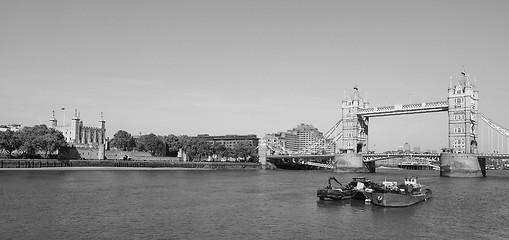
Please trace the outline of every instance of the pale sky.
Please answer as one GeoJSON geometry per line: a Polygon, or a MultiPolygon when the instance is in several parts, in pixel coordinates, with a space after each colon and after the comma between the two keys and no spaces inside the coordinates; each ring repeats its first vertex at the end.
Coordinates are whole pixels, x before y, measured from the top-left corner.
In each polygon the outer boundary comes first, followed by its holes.
{"type": "MultiPolygon", "coordinates": [[[[0,124],[19,123],[28,126],[48,122],[54,109],[59,122],[63,120],[62,106],[66,108],[66,121],[70,120],[76,107],[85,125],[96,126],[103,111],[109,137],[121,129],[133,134],[143,133],[193,135],[207,133],[213,135],[240,134],[264,134],[291,129],[302,123],[312,124],[324,133],[339,120],[344,92],[350,97],[354,85],[358,86],[363,97],[367,94],[371,106],[376,106],[446,100],[450,75],[456,82],[463,66],[480,90],[480,110],[503,126],[509,126],[509,114],[507,110],[509,79],[506,73],[509,68],[509,1],[214,1],[113,1],[46,1],[1,0],[0,5],[0,63],[1,101],[0,124]]],[[[377,151],[392,150],[407,142],[422,149],[437,149],[447,146],[447,112],[419,115],[375,118],[370,121],[370,148],[377,151]]]]}

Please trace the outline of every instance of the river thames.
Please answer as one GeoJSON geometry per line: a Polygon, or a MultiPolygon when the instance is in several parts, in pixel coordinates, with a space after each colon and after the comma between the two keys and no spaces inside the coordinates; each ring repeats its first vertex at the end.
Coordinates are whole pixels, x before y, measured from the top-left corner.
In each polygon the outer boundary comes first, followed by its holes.
{"type": "Polygon", "coordinates": [[[176,170],[143,170],[93,169],[83,170],[66,168],[62,169],[0,170],[0,239],[509,239],[509,205],[508,196],[509,171],[487,171],[487,178],[449,178],[439,177],[439,171],[380,170],[376,173],[337,173],[326,171],[288,171],[280,170],[238,171],[176,170]],[[318,201],[315,190],[326,185],[329,176],[335,176],[341,183],[347,183],[354,177],[363,176],[375,181],[389,180],[402,181],[405,176],[417,176],[419,182],[433,189],[433,197],[429,200],[407,208],[386,208],[348,200],[338,202],[318,201]]]}

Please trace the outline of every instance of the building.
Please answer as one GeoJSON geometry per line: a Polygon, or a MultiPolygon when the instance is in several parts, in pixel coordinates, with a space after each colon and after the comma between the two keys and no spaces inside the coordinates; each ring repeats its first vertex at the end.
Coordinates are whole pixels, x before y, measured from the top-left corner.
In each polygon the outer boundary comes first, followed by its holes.
{"type": "Polygon", "coordinates": [[[298,151],[297,147],[297,143],[298,135],[295,134],[290,132],[277,132],[279,133],[267,134],[266,134],[264,138],[268,145],[272,147],[272,152],[273,150],[275,155],[284,154],[296,152],[298,151]]]}
{"type": "Polygon", "coordinates": [[[333,153],[336,145],[329,139],[324,139],[324,134],[312,125],[302,123],[291,130],[266,135],[264,139],[272,150],[276,152],[280,151],[289,154],[314,154],[326,152],[327,153],[333,153]]]}
{"type": "Polygon", "coordinates": [[[413,152],[416,153],[420,153],[421,151],[421,150],[419,146],[416,146],[413,148],[413,152]]]}
{"type": "Polygon", "coordinates": [[[298,152],[302,151],[306,151],[306,150],[314,152],[319,152],[320,147],[324,147],[325,143],[319,141],[322,141],[324,137],[322,132],[321,132],[315,127],[313,125],[301,123],[301,124],[289,131],[288,132],[292,133],[297,136],[296,149],[298,152]],[[311,147],[313,149],[308,149],[311,147]]]}
{"type": "Polygon", "coordinates": [[[53,110],[53,115],[50,121],[50,125],[49,127],[62,132],[67,143],[73,146],[78,147],[100,147],[98,146],[106,143],[106,132],[105,123],[102,112],[98,127],[93,127],[85,126],[80,119],[80,115],[75,108],[75,113],[72,119],[70,124],[58,125],[57,119],[55,118],[55,114],[53,110]]]}
{"type": "Polygon", "coordinates": [[[13,124],[11,123],[7,125],[0,125],[0,131],[4,132],[8,130],[11,131],[15,132],[18,131],[22,130],[25,127],[20,124],[13,124]]]}
{"type": "Polygon", "coordinates": [[[211,143],[211,144],[218,143],[228,148],[233,148],[235,145],[240,144],[245,144],[251,146],[258,146],[258,144],[259,140],[255,134],[243,135],[235,135],[215,136],[211,136],[207,134],[200,134],[195,137],[204,139],[211,143]]]}
{"type": "Polygon", "coordinates": [[[411,148],[410,149],[410,144],[408,142],[404,142],[406,143],[403,145],[403,152],[408,153],[409,153],[411,148]]]}

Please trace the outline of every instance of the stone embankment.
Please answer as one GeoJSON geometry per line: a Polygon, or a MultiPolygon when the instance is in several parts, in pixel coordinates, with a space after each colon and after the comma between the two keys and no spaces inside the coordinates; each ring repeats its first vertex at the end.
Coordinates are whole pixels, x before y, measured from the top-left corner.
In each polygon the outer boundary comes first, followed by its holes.
{"type": "Polygon", "coordinates": [[[68,160],[46,159],[36,159],[30,160],[22,159],[5,159],[0,161],[0,168],[53,168],[57,167],[62,168],[71,167],[100,167],[123,168],[176,168],[201,169],[224,170],[256,170],[261,169],[261,164],[257,163],[246,163],[224,162],[193,162],[171,161],[148,161],[126,160],[68,160]]]}

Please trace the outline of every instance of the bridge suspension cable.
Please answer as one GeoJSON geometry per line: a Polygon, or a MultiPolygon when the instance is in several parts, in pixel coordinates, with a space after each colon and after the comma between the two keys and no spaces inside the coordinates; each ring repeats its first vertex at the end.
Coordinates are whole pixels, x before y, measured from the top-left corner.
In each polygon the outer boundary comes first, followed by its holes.
{"type": "Polygon", "coordinates": [[[509,135],[509,130],[499,125],[489,118],[484,114],[479,112],[478,115],[481,119],[488,127],[487,131],[486,136],[483,136],[485,131],[483,125],[479,126],[482,139],[488,138],[486,144],[481,139],[481,146],[482,152],[489,152],[489,153],[493,152],[500,153],[506,152],[508,148],[506,145],[508,141],[509,135]],[[485,146],[488,150],[486,151],[485,146]]]}
{"type": "Polygon", "coordinates": [[[342,136],[342,131],[336,135],[333,139],[330,139],[331,136],[336,130],[340,125],[342,123],[342,119],[341,119],[335,124],[334,124],[332,128],[327,131],[324,135],[312,144],[305,148],[297,152],[299,153],[296,154],[308,154],[312,151],[317,149],[318,148],[326,150],[328,148],[336,141],[342,136]]]}
{"type": "Polygon", "coordinates": [[[506,129],[497,124],[482,113],[479,112],[478,114],[480,118],[492,128],[499,132],[501,134],[507,137],[509,137],[509,130],[506,129]]]}

